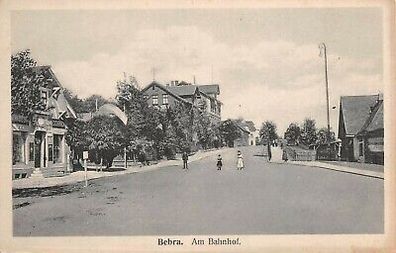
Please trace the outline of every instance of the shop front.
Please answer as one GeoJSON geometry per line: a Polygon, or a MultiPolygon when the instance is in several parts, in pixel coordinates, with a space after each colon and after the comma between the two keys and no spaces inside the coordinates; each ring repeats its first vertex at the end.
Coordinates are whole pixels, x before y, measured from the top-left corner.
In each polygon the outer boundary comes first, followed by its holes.
{"type": "Polygon", "coordinates": [[[12,158],[12,175],[13,179],[17,179],[29,177],[42,177],[59,176],[68,173],[68,148],[65,141],[66,128],[63,122],[59,120],[51,118],[49,114],[42,112],[34,115],[32,121],[24,117],[13,115],[12,120],[13,141],[12,158]]]}

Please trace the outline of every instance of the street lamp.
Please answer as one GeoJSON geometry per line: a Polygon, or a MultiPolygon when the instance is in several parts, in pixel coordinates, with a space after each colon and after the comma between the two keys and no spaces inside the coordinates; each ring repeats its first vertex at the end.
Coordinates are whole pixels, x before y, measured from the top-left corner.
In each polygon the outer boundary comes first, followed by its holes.
{"type": "Polygon", "coordinates": [[[327,131],[328,129],[327,137],[327,141],[331,140],[330,139],[330,114],[329,110],[330,112],[329,106],[330,108],[329,101],[329,92],[328,71],[328,64],[327,53],[327,49],[325,43],[321,43],[320,45],[319,43],[320,55],[321,57],[323,52],[325,64],[325,75],[326,93],[327,111],[327,131]]]}

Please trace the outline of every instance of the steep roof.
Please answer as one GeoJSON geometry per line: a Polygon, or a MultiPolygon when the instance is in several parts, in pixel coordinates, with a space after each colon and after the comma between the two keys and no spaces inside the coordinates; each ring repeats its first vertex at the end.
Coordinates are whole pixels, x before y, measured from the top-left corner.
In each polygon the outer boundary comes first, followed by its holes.
{"type": "Polygon", "coordinates": [[[347,135],[356,135],[362,128],[370,115],[371,109],[375,104],[378,98],[378,95],[369,95],[367,96],[342,96],[340,100],[341,105],[340,110],[342,110],[343,119],[345,126],[345,131],[347,135]]]}
{"type": "Polygon", "coordinates": [[[216,95],[220,94],[220,89],[218,84],[206,85],[199,85],[187,84],[183,84],[183,80],[178,86],[167,86],[168,89],[176,93],[181,96],[190,95],[194,95],[195,91],[197,88],[202,92],[206,94],[216,94],[216,95]]]}
{"type": "Polygon", "coordinates": [[[181,86],[166,86],[167,89],[180,96],[184,96],[196,94],[195,93],[197,89],[197,86],[193,85],[183,85],[181,86]]]}
{"type": "Polygon", "coordinates": [[[254,124],[254,122],[250,121],[245,121],[245,125],[248,127],[250,132],[253,132],[257,130],[254,124]]]}
{"type": "Polygon", "coordinates": [[[238,128],[242,131],[246,133],[250,133],[249,130],[245,129],[248,127],[244,124],[245,123],[237,120],[231,120],[232,123],[238,128]]]}
{"type": "Polygon", "coordinates": [[[51,113],[54,118],[59,118],[64,116],[67,118],[78,118],[74,110],[69,103],[65,97],[63,93],[61,84],[54,73],[49,65],[44,65],[42,66],[38,66],[32,67],[32,71],[37,73],[41,73],[47,78],[52,80],[51,84],[52,86],[46,88],[52,88],[48,101],[48,107],[51,113]]]}
{"type": "Polygon", "coordinates": [[[62,91],[60,93],[56,95],[52,95],[49,99],[49,108],[54,118],[59,118],[65,115],[67,119],[68,118],[72,118],[76,119],[77,115],[74,110],[70,105],[64,95],[62,91]]]}
{"type": "Polygon", "coordinates": [[[214,94],[219,95],[220,93],[220,89],[218,84],[212,84],[208,85],[198,85],[199,89],[203,92],[207,94],[214,94]]]}
{"type": "Polygon", "coordinates": [[[56,86],[61,87],[63,87],[62,86],[51,68],[51,66],[49,65],[41,65],[39,66],[35,66],[31,68],[33,72],[38,73],[42,73],[46,78],[50,78],[52,80],[51,84],[56,87],[56,86]]]}
{"type": "Polygon", "coordinates": [[[362,130],[362,131],[366,131],[370,132],[385,128],[384,127],[383,108],[383,101],[379,101],[379,102],[375,109],[367,121],[365,125],[362,130]]]}
{"type": "Polygon", "coordinates": [[[169,86],[165,86],[155,81],[153,81],[143,89],[142,90],[141,92],[143,93],[151,87],[156,86],[163,90],[174,97],[180,101],[184,102],[185,103],[193,105],[192,104],[192,103],[183,98],[174,92],[169,89],[168,90],[169,86]]]}

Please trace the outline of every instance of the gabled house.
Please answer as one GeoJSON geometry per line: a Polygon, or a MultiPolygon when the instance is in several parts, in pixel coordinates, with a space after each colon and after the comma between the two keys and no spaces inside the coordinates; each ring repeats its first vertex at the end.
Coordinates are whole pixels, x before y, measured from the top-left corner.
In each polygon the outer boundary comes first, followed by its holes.
{"type": "Polygon", "coordinates": [[[249,145],[258,145],[257,140],[258,142],[259,133],[258,129],[255,126],[253,121],[245,121],[245,128],[250,132],[249,137],[249,145]]]}
{"type": "Polygon", "coordinates": [[[257,145],[258,133],[258,131],[255,126],[253,121],[246,121],[242,120],[238,119],[240,120],[233,120],[233,121],[240,130],[241,137],[237,139],[236,144],[239,146],[257,145]]]}
{"type": "Polygon", "coordinates": [[[241,122],[237,120],[232,120],[232,121],[235,125],[239,131],[240,135],[240,137],[235,140],[234,143],[234,147],[242,146],[246,146],[250,145],[250,137],[251,133],[246,125],[241,122]]]}
{"type": "Polygon", "coordinates": [[[354,161],[383,164],[384,148],[383,149],[384,141],[383,110],[383,97],[382,93],[377,95],[359,96],[342,96],[340,100],[339,125],[338,137],[341,141],[341,159],[348,161],[354,161]]]}
{"type": "Polygon", "coordinates": [[[11,114],[12,123],[13,145],[12,153],[13,157],[12,162],[13,179],[24,178],[32,175],[40,177],[45,176],[54,176],[63,174],[67,172],[69,168],[68,154],[69,150],[66,144],[65,137],[67,130],[67,124],[77,118],[77,116],[65,97],[62,90],[62,86],[50,66],[36,66],[32,70],[42,73],[46,79],[51,80],[47,85],[41,85],[40,90],[41,98],[45,105],[45,109],[40,111],[36,111],[30,119],[21,115],[11,114]]]}
{"type": "Polygon", "coordinates": [[[197,85],[188,83],[183,81],[179,83],[178,81],[173,81],[169,84],[163,85],[155,81],[154,81],[142,90],[143,95],[150,106],[154,106],[163,109],[174,106],[176,103],[180,102],[186,104],[191,105],[206,111],[207,114],[214,122],[219,123],[221,119],[221,108],[222,104],[217,98],[220,93],[219,85],[216,84],[212,85],[197,85]]]}

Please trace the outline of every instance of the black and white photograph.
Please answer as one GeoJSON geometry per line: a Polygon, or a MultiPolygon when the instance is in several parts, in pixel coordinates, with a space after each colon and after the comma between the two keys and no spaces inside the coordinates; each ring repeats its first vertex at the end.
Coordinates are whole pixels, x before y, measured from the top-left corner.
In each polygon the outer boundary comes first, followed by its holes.
{"type": "Polygon", "coordinates": [[[387,204],[395,174],[391,156],[391,116],[394,82],[392,78],[390,28],[394,7],[393,1],[367,1],[366,5],[318,6],[319,1],[296,7],[286,5],[265,7],[265,1],[232,7],[226,3],[203,6],[188,2],[179,5],[144,5],[123,7],[127,2],[117,1],[105,8],[88,7],[79,2],[64,1],[82,8],[46,3],[37,1],[38,6],[11,8],[8,12],[9,50],[1,54],[9,69],[8,83],[2,83],[2,111],[7,115],[1,129],[9,145],[3,146],[2,176],[1,184],[8,186],[9,208],[10,250],[51,249],[51,245],[31,247],[27,242],[49,238],[74,249],[73,239],[128,238],[145,237],[144,244],[122,249],[129,252],[144,246],[157,250],[202,250],[217,251],[255,249],[250,237],[343,235],[362,239],[370,235],[379,238],[374,245],[379,249],[390,248],[389,233],[395,229],[388,224],[392,205],[387,204]],[[71,238],[63,242],[58,238],[71,238]]]}

